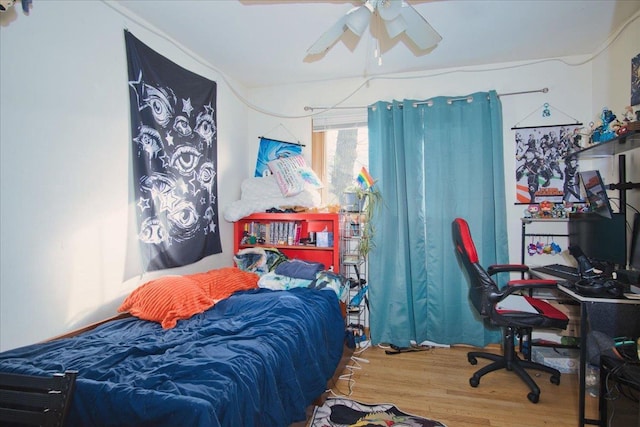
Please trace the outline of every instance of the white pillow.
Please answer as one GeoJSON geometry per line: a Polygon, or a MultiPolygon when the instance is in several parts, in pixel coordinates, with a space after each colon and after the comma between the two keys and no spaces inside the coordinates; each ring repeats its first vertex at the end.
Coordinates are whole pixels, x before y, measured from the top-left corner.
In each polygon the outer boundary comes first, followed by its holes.
{"type": "Polygon", "coordinates": [[[286,197],[294,196],[300,193],[305,189],[305,185],[308,185],[315,189],[322,188],[322,183],[313,170],[307,166],[302,154],[293,156],[280,158],[268,162],[268,167],[274,176],[282,194],[286,197]]]}

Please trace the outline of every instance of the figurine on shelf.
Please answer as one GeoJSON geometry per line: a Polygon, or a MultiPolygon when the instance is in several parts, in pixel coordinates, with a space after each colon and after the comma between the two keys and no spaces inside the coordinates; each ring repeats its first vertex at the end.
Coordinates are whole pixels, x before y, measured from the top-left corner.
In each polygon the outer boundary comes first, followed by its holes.
{"type": "Polygon", "coordinates": [[[563,217],[568,217],[571,213],[575,213],[576,211],[576,207],[573,202],[564,201],[563,204],[563,208],[564,212],[563,217]]]}
{"type": "Polygon", "coordinates": [[[632,106],[626,106],[625,109],[625,111],[623,115],[623,122],[627,122],[626,123],[634,121],[634,114],[632,106]]]}
{"type": "Polygon", "coordinates": [[[539,216],[539,206],[536,204],[530,204],[527,209],[527,210],[529,213],[529,218],[538,218],[539,216]]]}
{"type": "Polygon", "coordinates": [[[600,118],[600,125],[595,128],[592,133],[591,140],[595,143],[608,141],[617,137],[616,131],[615,129],[619,126],[619,122],[617,121],[617,117],[611,110],[604,106],[600,118]]]}
{"type": "Polygon", "coordinates": [[[618,126],[617,126],[615,130],[617,137],[625,135],[629,130],[626,124],[622,124],[618,126]]]}
{"type": "Polygon", "coordinates": [[[541,202],[539,207],[540,213],[540,217],[545,218],[550,218],[552,217],[553,205],[554,204],[547,200],[541,202]]]}
{"type": "Polygon", "coordinates": [[[553,205],[552,216],[555,218],[564,218],[566,217],[566,213],[564,203],[562,204],[558,203],[553,205]]]}

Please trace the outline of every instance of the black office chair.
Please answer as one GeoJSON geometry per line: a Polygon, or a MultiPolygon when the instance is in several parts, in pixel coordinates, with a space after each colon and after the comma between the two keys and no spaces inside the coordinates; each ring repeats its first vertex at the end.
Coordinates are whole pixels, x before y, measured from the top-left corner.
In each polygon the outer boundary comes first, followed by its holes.
{"type": "Polygon", "coordinates": [[[515,292],[537,288],[546,288],[555,287],[557,283],[551,280],[518,279],[509,281],[501,290],[491,277],[497,273],[508,272],[526,273],[529,267],[522,265],[491,265],[486,271],[479,263],[477,252],[467,223],[464,219],[458,218],[453,221],[452,230],[455,248],[469,279],[469,297],[478,313],[493,326],[500,326],[503,331],[503,355],[473,351],[468,353],[468,360],[473,365],[477,365],[477,358],[484,358],[494,361],[473,374],[469,381],[472,387],[477,387],[483,375],[499,369],[513,371],[527,384],[531,391],[527,396],[532,403],[537,403],[539,399],[540,389],[525,369],[534,369],[550,373],[552,383],[558,385],[560,381],[560,372],[550,367],[520,358],[516,351],[514,340],[522,331],[529,333],[533,327],[565,329],[568,323],[568,317],[545,301],[525,295],[524,300],[534,310],[526,311],[519,311],[514,307],[508,307],[505,298],[515,292]]]}
{"type": "Polygon", "coordinates": [[[10,426],[16,425],[27,426],[63,427],[73,396],[77,372],[73,371],[68,371],[63,374],[55,374],[46,377],[0,372],[0,424],[10,426]]]}

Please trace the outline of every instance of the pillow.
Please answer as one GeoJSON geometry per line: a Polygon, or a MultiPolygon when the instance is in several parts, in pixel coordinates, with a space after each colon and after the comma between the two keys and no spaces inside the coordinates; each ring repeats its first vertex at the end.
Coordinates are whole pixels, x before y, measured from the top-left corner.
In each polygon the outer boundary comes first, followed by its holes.
{"type": "Polygon", "coordinates": [[[226,267],[205,272],[186,276],[198,283],[201,289],[215,302],[228,297],[236,291],[253,289],[258,288],[258,283],[259,275],[251,272],[244,271],[236,267],[226,267]]]}
{"type": "Polygon", "coordinates": [[[305,189],[305,185],[309,185],[313,188],[322,188],[322,183],[313,170],[307,166],[302,154],[293,156],[280,158],[268,162],[268,167],[275,177],[281,192],[285,197],[289,197],[294,196],[300,193],[305,189]]]}
{"type": "Polygon", "coordinates": [[[132,315],[146,320],[159,322],[165,330],[175,327],[178,320],[187,319],[210,308],[214,305],[214,301],[202,288],[197,281],[185,276],[165,276],[148,282],[135,289],[125,300],[118,309],[118,312],[128,312],[132,315]]]}
{"type": "Polygon", "coordinates": [[[274,272],[279,275],[287,276],[293,278],[311,280],[315,279],[317,273],[325,269],[322,263],[306,261],[295,259],[287,261],[281,263],[276,267],[274,272]]]}

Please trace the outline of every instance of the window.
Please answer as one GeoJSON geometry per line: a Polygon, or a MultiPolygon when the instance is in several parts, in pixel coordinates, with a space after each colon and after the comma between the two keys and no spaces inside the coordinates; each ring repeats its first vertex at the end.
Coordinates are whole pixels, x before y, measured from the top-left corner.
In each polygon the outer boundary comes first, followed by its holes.
{"type": "Polygon", "coordinates": [[[325,205],[341,203],[341,196],[345,189],[355,184],[356,178],[364,165],[368,170],[368,130],[365,117],[357,116],[343,117],[340,119],[334,116],[331,121],[326,118],[314,119],[314,131],[312,141],[312,167],[322,180],[325,186],[322,190],[322,203],[325,205]]]}

